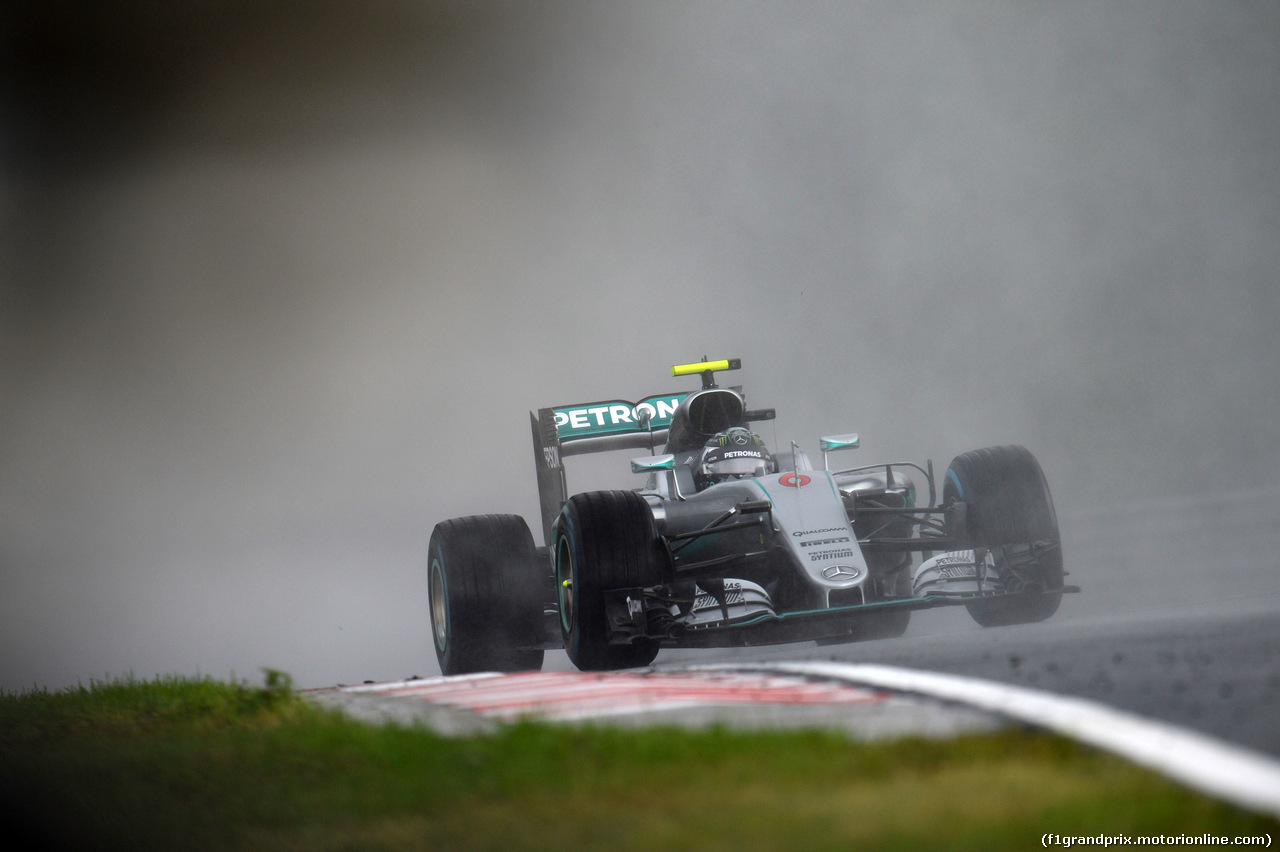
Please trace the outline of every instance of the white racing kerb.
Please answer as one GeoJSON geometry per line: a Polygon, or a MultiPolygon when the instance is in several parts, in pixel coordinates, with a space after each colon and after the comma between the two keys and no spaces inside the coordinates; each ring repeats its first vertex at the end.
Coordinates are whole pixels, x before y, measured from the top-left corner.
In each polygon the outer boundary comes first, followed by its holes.
{"type": "Polygon", "coordinates": [[[1211,795],[1252,810],[1280,817],[1280,761],[1193,731],[1121,711],[1088,700],[974,678],[878,665],[813,662],[809,663],[781,663],[758,666],[726,664],[687,667],[692,671],[728,671],[786,673],[844,681],[951,701],[1006,716],[1112,752],[1211,795]]]}

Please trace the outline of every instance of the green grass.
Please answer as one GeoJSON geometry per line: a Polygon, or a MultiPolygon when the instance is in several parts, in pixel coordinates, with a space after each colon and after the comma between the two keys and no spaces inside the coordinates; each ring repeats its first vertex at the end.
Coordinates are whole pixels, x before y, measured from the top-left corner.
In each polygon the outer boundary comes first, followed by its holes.
{"type": "Polygon", "coordinates": [[[364,725],[313,705],[290,690],[287,677],[271,671],[263,688],[201,680],[119,681],[66,691],[0,695],[0,813],[8,837],[31,836],[40,849],[266,849],[277,850],[449,849],[616,850],[870,849],[1027,849],[1039,846],[1041,835],[1156,834],[1280,835],[1280,823],[1201,796],[1120,760],[1053,736],[1017,731],[940,742],[910,739],[863,745],[829,732],[750,733],[572,728],[521,722],[485,736],[449,740],[425,730],[364,725]]]}

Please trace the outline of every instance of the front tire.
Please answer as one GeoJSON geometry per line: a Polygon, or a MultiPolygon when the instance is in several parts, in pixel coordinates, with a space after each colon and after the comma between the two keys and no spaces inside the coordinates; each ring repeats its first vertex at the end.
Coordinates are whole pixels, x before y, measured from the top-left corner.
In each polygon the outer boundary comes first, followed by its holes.
{"type": "Polygon", "coordinates": [[[552,550],[561,627],[566,651],[574,665],[585,671],[630,668],[649,665],[658,653],[658,643],[644,638],[627,644],[610,644],[604,592],[613,589],[650,587],[664,582],[665,550],[657,534],[649,507],[640,495],[626,490],[576,494],[567,501],[554,528],[552,550]]]}
{"type": "Polygon", "coordinates": [[[1018,579],[1023,588],[1011,594],[968,602],[966,606],[973,619],[984,627],[1040,622],[1052,616],[1060,606],[1064,576],[1060,535],[1052,499],[1041,467],[1033,455],[1022,446],[999,446],[957,455],[947,471],[943,491],[943,504],[965,501],[967,520],[965,533],[970,547],[996,549],[1008,545],[1030,546],[1035,553],[1032,572],[1019,574],[1018,579]]]}
{"type": "Polygon", "coordinates": [[[527,646],[541,644],[544,571],[525,520],[516,515],[484,515],[452,519],[436,524],[429,543],[429,599],[433,641],[442,674],[451,675],[485,671],[505,672],[541,669],[545,651],[527,646]]]}

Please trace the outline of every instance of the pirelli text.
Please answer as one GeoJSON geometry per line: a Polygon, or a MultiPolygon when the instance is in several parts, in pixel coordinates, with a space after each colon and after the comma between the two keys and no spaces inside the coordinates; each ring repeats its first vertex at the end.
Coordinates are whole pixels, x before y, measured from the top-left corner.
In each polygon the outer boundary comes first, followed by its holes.
{"type": "Polygon", "coordinates": [[[1097,834],[1099,835],[1063,835],[1048,833],[1042,835],[1042,846],[1048,848],[1057,846],[1064,847],[1086,846],[1097,847],[1142,846],[1253,846],[1270,849],[1271,843],[1271,835],[1225,837],[1207,834],[1201,835],[1189,835],[1185,834],[1142,836],[1097,834]]]}

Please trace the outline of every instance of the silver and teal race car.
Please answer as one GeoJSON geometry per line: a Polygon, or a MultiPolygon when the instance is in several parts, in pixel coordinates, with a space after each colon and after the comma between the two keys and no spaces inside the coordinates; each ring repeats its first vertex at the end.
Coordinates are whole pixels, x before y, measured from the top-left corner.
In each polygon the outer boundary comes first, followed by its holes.
{"type": "Polygon", "coordinates": [[[859,447],[856,433],[820,438],[821,467],[792,442],[785,452],[772,452],[751,424],[774,419],[774,409],[748,409],[741,388],[717,386],[714,373],[741,368],[738,359],[673,366],[672,376],[701,376],[701,387],[692,391],[540,409],[531,421],[545,547],[538,547],[524,519],[514,514],[454,518],[437,524],[429,542],[429,600],[434,643],[443,674],[538,669],[546,650],[563,647],[580,670],[605,670],[649,665],[662,647],[746,646],[812,640],[835,643],[902,635],[913,610],[962,604],[983,627],[1042,621],[1055,613],[1065,592],[1062,552],[1054,505],[1040,464],[1023,446],[997,446],[955,456],[936,491],[933,465],[895,462],[832,468],[830,455],[859,447]],[[628,449],[649,451],[630,462],[645,484],[632,490],[569,492],[564,462],[569,456],[628,449]]]}

